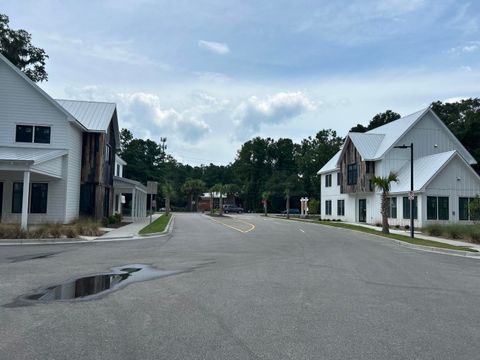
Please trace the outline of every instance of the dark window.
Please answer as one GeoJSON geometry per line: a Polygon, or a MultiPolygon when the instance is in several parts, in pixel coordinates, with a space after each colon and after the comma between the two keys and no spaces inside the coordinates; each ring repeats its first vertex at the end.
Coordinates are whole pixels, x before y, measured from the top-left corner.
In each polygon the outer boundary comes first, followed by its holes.
{"type": "Polygon", "coordinates": [[[331,215],[332,213],[332,201],[330,200],[326,200],[325,203],[325,214],[327,215],[331,215]]]}
{"type": "Polygon", "coordinates": [[[30,212],[33,213],[43,213],[41,214],[47,213],[47,208],[48,188],[48,184],[44,183],[32,183],[31,190],[31,195],[30,212]]]}
{"type": "MultiPolygon", "coordinates": [[[[403,218],[406,219],[410,219],[410,200],[407,198],[409,197],[403,197],[403,218]]],[[[417,219],[417,198],[415,195],[413,202],[413,211],[414,219],[417,219]]]]}
{"type": "Polygon", "coordinates": [[[36,143],[40,143],[49,144],[50,140],[51,128],[46,126],[35,126],[35,135],[34,142],[36,143]]]}
{"type": "Polygon", "coordinates": [[[107,145],[105,147],[105,161],[108,163],[110,163],[110,147],[111,146],[107,145]]]}
{"type": "Polygon", "coordinates": [[[348,165],[347,172],[347,184],[350,185],[355,185],[357,182],[357,164],[356,163],[348,165]]]}
{"type": "Polygon", "coordinates": [[[332,185],[332,175],[330,174],[328,175],[326,175],[325,180],[325,187],[331,187],[332,185]]]}
{"type": "Polygon", "coordinates": [[[449,198],[447,197],[438,197],[438,219],[441,220],[449,220],[449,198]]]}
{"type": "Polygon", "coordinates": [[[18,142],[30,142],[30,144],[33,140],[33,126],[23,125],[17,125],[16,128],[16,136],[15,141],[18,142]]]}
{"type": "Polygon", "coordinates": [[[469,207],[471,200],[470,198],[464,198],[460,197],[459,200],[459,220],[470,220],[469,207]]]}
{"type": "Polygon", "coordinates": [[[338,186],[341,185],[341,174],[339,171],[337,174],[337,184],[338,186]]]}
{"type": "Polygon", "coordinates": [[[337,200],[337,215],[342,216],[346,215],[345,214],[344,200],[337,200]]]}
{"type": "Polygon", "coordinates": [[[395,197],[389,197],[391,198],[387,198],[388,204],[388,218],[397,218],[397,198],[395,197]]]}
{"type": "Polygon", "coordinates": [[[436,220],[437,218],[437,197],[427,197],[427,220],[436,220]]]}
{"type": "Polygon", "coordinates": [[[22,212],[23,188],[23,183],[13,183],[12,205],[12,213],[20,213],[22,212]]]}
{"type": "Polygon", "coordinates": [[[117,164],[116,171],[116,173],[117,171],[116,176],[120,176],[120,165],[117,164]]]}

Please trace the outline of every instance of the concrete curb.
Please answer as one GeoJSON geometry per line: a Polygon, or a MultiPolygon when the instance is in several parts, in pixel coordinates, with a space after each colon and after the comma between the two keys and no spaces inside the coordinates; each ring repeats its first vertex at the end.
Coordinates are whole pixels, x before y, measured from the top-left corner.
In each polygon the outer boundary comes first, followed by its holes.
{"type": "Polygon", "coordinates": [[[76,244],[97,243],[114,242],[125,241],[140,240],[147,239],[155,237],[162,237],[170,234],[173,228],[173,221],[174,217],[173,214],[166,228],[163,232],[144,235],[132,236],[127,236],[111,238],[97,238],[90,240],[75,239],[69,240],[61,239],[53,240],[55,239],[50,239],[46,241],[31,239],[12,239],[11,242],[0,242],[0,246],[16,246],[39,245],[57,245],[76,244]]]}

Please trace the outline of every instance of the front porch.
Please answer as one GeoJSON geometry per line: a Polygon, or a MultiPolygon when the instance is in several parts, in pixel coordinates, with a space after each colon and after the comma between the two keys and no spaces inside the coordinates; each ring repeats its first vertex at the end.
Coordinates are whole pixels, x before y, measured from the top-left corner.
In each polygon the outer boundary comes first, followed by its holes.
{"type": "Polygon", "coordinates": [[[122,214],[124,221],[130,222],[134,222],[147,216],[147,187],[137,181],[121,177],[115,176],[114,179],[114,212],[122,214]]]}
{"type": "Polygon", "coordinates": [[[6,223],[19,223],[24,230],[28,225],[49,222],[65,222],[66,192],[66,181],[63,177],[64,158],[66,158],[67,150],[52,150],[29,148],[18,148],[0,147],[0,221],[6,223]]]}

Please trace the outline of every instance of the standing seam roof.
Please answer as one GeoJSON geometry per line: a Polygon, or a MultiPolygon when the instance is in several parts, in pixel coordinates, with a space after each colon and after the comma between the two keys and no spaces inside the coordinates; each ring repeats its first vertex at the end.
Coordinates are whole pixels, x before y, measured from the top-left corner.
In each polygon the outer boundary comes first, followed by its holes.
{"type": "Polygon", "coordinates": [[[57,99],[56,101],[71,114],[84,126],[90,131],[106,132],[116,109],[116,103],[101,102],[83,101],[71,100],[57,99]]]}

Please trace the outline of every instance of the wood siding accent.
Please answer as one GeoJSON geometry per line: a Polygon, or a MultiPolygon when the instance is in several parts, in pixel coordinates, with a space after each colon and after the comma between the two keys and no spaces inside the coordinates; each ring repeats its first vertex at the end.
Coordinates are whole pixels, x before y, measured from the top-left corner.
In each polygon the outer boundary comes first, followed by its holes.
{"type": "Polygon", "coordinates": [[[369,162],[370,171],[367,174],[367,166],[366,162],[362,160],[361,156],[351,140],[349,138],[345,144],[345,148],[340,159],[341,184],[340,193],[369,193],[375,190],[370,184],[371,181],[374,176],[375,162],[369,162]],[[348,166],[355,163],[357,164],[357,179],[356,184],[350,185],[348,183],[348,166]]]}
{"type": "Polygon", "coordinates": [[[116,145],[112,121],[109,126],[107,133],[83,133],[81,179],[81,192],[80,211],[81,215],[92,216],[97,219],[101,219],[112,215],[114,206],[113,183],[116,145]],[[106,147],[109,146],[109,156],[107,160],[106,156],[106,147]]]}

